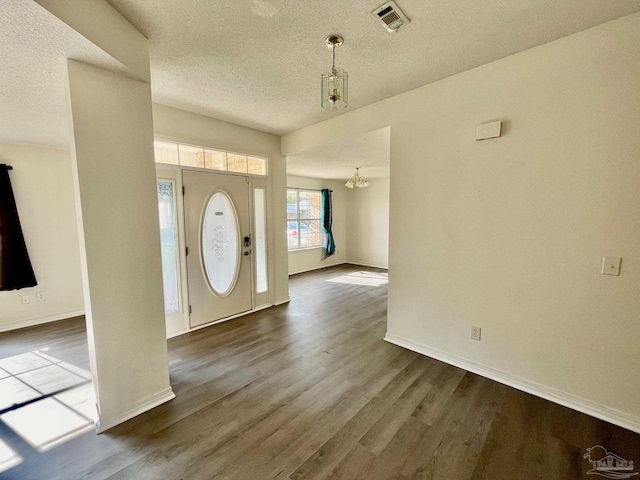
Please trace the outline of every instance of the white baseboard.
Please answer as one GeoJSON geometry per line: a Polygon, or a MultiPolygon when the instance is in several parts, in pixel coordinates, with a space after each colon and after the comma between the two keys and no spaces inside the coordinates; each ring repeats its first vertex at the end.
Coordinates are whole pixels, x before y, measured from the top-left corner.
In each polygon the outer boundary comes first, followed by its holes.
{"type": "Polygon", "coordinates": [[[188,328],[178,331],[172,333],[167,335],[167,339],[173,338],[179,336],[205,328],[221,323],[239,318],[271,307],[290,302],[290,298],[287,297],[277,301],[273,305],[269,304],[265,304],[248,311],[237,314],[232,316],[217,320],[204,324],[188,328]]]}
{"type": "Polygon", "coordinates": [[[173,338],[184,334],[189,333],[190,330],[185,328],[184,329],[178,330],[174,332],[167,334],[167,339],[173,338]]]}
{"type": "Polygon", "coordinates": [[[170,386],[167,389],[152,395],[135,403],[120,413],[107,418],[101,418],[95,422],[96,433],[101,433],[158,406],[175,398],[175,395],[170,386]]]}
{"type": "Polygon", "coordinates": [[[270,308],[276,304],[272,304],[269,303],[258,306],[254,307],[254,308],[251,313],[256,312],[269,308],[270,308]]]}
{"type": "Polygon", "coordinates": [[[365,263],[355,262],[348,261],[347,264],[357,266],[362,266],[366,267],[383,269],[387,270],[388,268],[387,266],[383,266],[372,264],[365,263]]]}
{"type": "Polygon", "coordinates": [[[80,310],[76,311],[68,312],[24,320],[19,320],[6,323],[0,325],[0,332],[4,332],[48,323],[56,321],[69,319],[75,317],[81,316],[85,314],[85,310],[80,310]]]}
{"type": "Polygon", "coordinates": [[[396,335],[387,334],[384,340],[388,342],[430,357],[509,386],[572,409],[611,423],[640,434],[640,419],[624,412],[604,406],[554,388],[547,386],[488,367],[445,352],[407,339],[396,335]]]}
{"type": "Polygon", "coordinates": [[[306,267],[289,271],[288,275],[290,276],[311,271],[323,269],[345,264],[347,262],[343,261],[339,261],[339,262],[327,264],[317,265],[310,267],[306,267]]]}
{"type": "Polygon", "coordinates": [[[289,296],[282,298],[275,301],[274,306],[283,305],[281,304],[289,303],[291,300],[289,296]]]}

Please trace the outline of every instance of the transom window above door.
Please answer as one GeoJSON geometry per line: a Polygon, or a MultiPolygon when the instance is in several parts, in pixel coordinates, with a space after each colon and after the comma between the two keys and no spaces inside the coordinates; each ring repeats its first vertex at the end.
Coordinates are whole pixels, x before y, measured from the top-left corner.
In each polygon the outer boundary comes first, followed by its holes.
{"type": "Polygon", "coordinates": [[[188,167],[194,167],[225,172],[267,176],[267,158],[247,155],[212,149],[162,140],[154,140],[155,162],[160,163],[178,165],[188,167]]]}
{"type": "Polygon", "coordinates": [[[318,247],[323,247],[322,214],[322,196],[321,191],[307,190],[287,189],[287,227],[288,249],[293,250],[318,247]]]}

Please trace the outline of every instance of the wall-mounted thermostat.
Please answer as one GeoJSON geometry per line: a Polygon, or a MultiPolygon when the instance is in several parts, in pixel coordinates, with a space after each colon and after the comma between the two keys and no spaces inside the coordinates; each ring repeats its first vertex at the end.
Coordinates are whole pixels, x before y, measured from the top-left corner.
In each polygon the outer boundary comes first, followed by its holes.
{"type": "Polygon", "coordinates": [[[481,140],[499,137],[501,136],[501,121],[492,122],[483,124],[477,126],[476,131],[476,140],[481,140]]]}

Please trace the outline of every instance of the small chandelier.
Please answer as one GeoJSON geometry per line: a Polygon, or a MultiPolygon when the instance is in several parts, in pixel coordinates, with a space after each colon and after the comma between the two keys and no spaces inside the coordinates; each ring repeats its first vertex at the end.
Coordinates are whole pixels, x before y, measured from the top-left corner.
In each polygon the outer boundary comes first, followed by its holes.
{"type": "Polygon", "coordinates": [[[354,175],[349,179],[345,185],[348,188],[363,188],[368,186],[368,182],[365,178],[360,176],[359,173],[359,168],[361,167],[356,167],[356,171],[354,175]]]}
{"type": "Polygon", "coordinates": [[[347,107],[348,97],[348,74],[345,70],[336,68],[335,63],[335,48],[342,45],[344,41],[342,37],[338,35],[331,35],[325,39],[326,45],[332,49],[332,66],[330,70],[326,71],[321,74],[321,106],[327,110],[339,110],[347,107]]]}

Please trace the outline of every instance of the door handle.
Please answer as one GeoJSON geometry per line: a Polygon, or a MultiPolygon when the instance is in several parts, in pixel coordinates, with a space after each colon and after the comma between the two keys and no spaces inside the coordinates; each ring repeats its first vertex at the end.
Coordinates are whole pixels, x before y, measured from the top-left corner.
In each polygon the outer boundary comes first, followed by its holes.
{"type": "Polygon", "coordinates": [[[244,256],[246,256],[250,255],[251,251],[245,251],[244,254],[244,256]]]}

